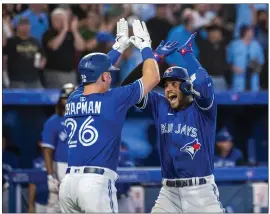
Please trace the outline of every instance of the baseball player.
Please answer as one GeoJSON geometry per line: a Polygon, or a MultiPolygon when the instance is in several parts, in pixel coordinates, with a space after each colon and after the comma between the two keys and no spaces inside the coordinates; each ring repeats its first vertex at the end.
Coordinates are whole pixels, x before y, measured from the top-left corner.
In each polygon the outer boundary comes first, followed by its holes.
{"type": "Polygon", "coordinates": [[[60,183],[64,177],[67,166],[67,157],[68,147],[66,141],[67,135],[65,132],[64,114],[66,101],[69,96],[75,89],[74,84],[68,83],[62,86],[59,100],[56,106],[56,113],[51,116],[46,122],[43,129],[42,136],[42,141],[41,145],[43,149],[43,152],[46,168],[48,175],[48,187],[50,192],[49,195],[47,210],[48,213],[56,212],[60,212],[60,209],[58,197],[59,187],[60,183]]]}
{"type": "Polygon", "coordinates": [[[216,149],[214,159],[214,168],[223,167],[234,167],[238,165],[243,165],[244,163],[243,155],[241,151],[233,145],[233,138],[232,136],[227,129],[227,128],[224,127],[217,133],[216,138],[216,149]]]}
{"type": "MultiPolygon", "coordinates": [[[[47,212],[47,208],[49,193],[48,187],[47,183],[43,184],[44,183],[38,184],[30,183],[28,187],[29,198],[28,199],[28,213],[45,213],[47,212]]],[[[36,169],[44,171],[46,171],[45,163],[44,159],[42,155],[39,156],[33,160],[33,168],[36,169]]],[[[42,142],[38,141],[38,147],[41,148],[41,143],[42,142]]]]}
{"type": "MultiPolygon", "coordinates": [[[[192,47],[195,33],[189,39],[178,51],[183,57],[187,64],[187,69],[177,66],[168,68],[164,73],[162,78],[160,84],[165,90],[165,96],[154,92],[150,92],[137,107],[151,114],[155,124],[158,135],[159,147],[162,175],[162,188],[154,206],[151,212],[222,212],[224,211],[219,200],[219,192],[214,180],[213,172],[214,166],[214,151],[217,105],[215,100],[212,79],[196,59],[193,53],[192,47]]],[[[129,75],[134,77],[134,74],[129,75]]],[[[163,53],[157,50],[157,52],[163,53]]]]}
{"type": "Polygon", "coordinates": [[[83,85],[81,86],[71,94],[66,105],[65,118],[65,123],[68,136],[68,167],[65,177],[61,183],[59,195],[61,210],[63,212],[118,212],[115,183],[118,177],[116,171],[118,162],[122,128],[126,116],[127,110],[136,104],[141,102],[142,98],[157,85],[160,80],[158,67],[151,48],[151,40],[148,32],[145,23],[138,20],[133,21],[133,30],[134,36],[128,38],[128,24],[125,19],[121,19],[117,24],[117,35],[115,44],[109,54],[97,53],[89,54],[82,58],[78,66],[78,72],[80,73],[83,85]],[[122,52],[131,44],[132,42],[141,52],[143,60],[142,78],[124,87],[110,89],[111,79],[111,72],[119,70],[113,66],[122,52]]]}

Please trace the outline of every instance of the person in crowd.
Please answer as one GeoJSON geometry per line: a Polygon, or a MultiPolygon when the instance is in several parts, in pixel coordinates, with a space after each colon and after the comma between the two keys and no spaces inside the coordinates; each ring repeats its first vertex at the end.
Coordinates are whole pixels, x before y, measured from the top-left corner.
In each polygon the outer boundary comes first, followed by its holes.
{"type": "Polygon", "coordinates": [[[194,9],[192,13],[193,19],[194,19],[193,26],[196,29],[203,27],[201,26],[206,26],[208,25],[215,19],[216,15],[213,11],[210,10],[210,4],[195,4],[194,9]]]}
{"type": "MultiPolygon", "coordinates": [[[[170,41],[176,41],[179,43],[179,47],[181,47],[184,43],[191,35],[195,29],[194,28],[194,24],[193,13],[191,9],[190,8],[186,8],[183,12],[182,17],[183,24],[177,26],[171,29],[171,30],[168,35],[167,40],[170,41]]],[[[182,67],[186,67],[186,65],[185,61],[182,56],[182,55],[175,52],[169,56],[165,59],[168,64],[182,67]]],[[[195,41],[193,45],[193,50],[196,57],[198,57],[199,53],[199,50],[197,45],[195,41]]]]}
{"type": "Polygon", "coordinates": [[[164,4],[157,4],[156,7],[156,16],[150,19],[146,22],[147,27],[152,40],[152,47],[153,49],[157,48],[160,42],[166,38],[169,32],[173,26],[172,25],[168,20],[167,17],[168,5],[164,4]]]}
{"type": "Polygon", "coordinates": [[[3,63],[3,67],[7,69],[7,73],[10,81],[10,88],[43,88],[40,79],[40,70],[44,68],[46,61],[43,50],[40,46],[39,42],[35,38],[31,37],[30,32],[30,25],[29,20],[25,17],[21,17],[17,24],[16,35],[8,39],[6,45],[3,49],[4,60],[3,63]]]}
{"type": "Polygon", "coordinates": [[[83,56],[89,53],[93,52],[94,48],[98,45],[98,42],[96,37],[101,23],[101,18],[99,14],[95,12],[91,11],[88,11],[86,19],[83,25],[79,29],[82,36],[85,41],[85,50],[81,55],[83,56]]]}
{"type": "Polygon", "coordinates": [[[253,27],[245,25],[241,27],[240,34],[240,39],[236,39],[230,42],[227,51],[227,61],[230,65],[233,74],[232,77],[232,90],[238,92],[247,90],[256,91],[260,91],[260,73],[265,60],[264,59],[263,49],[258,41],[254,39],[253,27]]]}
{"type": "Polygon", "coordinates": [[[246,25],[251,26],[255,26],[256,24],[256,14],[258,10],[268,10],[268,5],[266,4],[236,4],[236,20],[235,25],[234,36],[235,38],[239,38],[241,36],[240,34],[240,30],[241,26],[246,25]]]}
{"type": "Polygon", "coordinates": [[[222,167],[234,167],[238,165],[243,165],[244,163],[243,155],[241,151],[233,146],[233,139],[231,135],[226,128],[222,128],[218,133],[216,137],[216,150],[214,158],[214,166],[215,168],[222,167]]]}
{"type": "Polygon", "coordinates": [[[47,14],[44,11],[43,13],[44,4],[29,4],[29,8],[16,16],[15,17],[12,22],[14,27],[16,28],[21,17],[25,17],[29,20],[30,28],[30,34],[33,38],[37,39],[40,44],[41,44],[43,35],[48,29],[49,27],[49,23],[47,14]]]}
{"type": "MultiPolygon", "coordinates": [[[[28,186],[28,191],[29,195],[28,200],[28,213],[46,213],[47,209],[48,200],[49,192],[47,183],[39,183],[35,184],[31,182],[28,186]]],[[[41,151],[41,141],[38,141],[37,145],[38,147],[38,155],[33,161],[33,168],[38,170],[45,171],[46,171],[45,163],[44,158],[41,151]]]]}
{"type": "Polygon", "coordinates": [[[266,57],[268,54],[267,55],[268,49],[268,12],[264,10],[258,10],[257,13],[257,18],[254,35],[257,40],[261,45],[263,48],[266,57]]]}
{"type": "Polygon", "coordinates": [[[227,85],[225,77],[225,75],[228,71],[228,65],[226,61],[226,45],[223,39],[222,27],[221,29],[218,25],[213,25],[206,28],[207,30],[207,38],[205,41],[200,34],[199,36],[198,34],[197,43],[200,50],[199,58],[202,65],[208,72],[211,76],[213,80],[215,91],[226,91],[227,89],[227,85]]]}
{"type": "Polygon", "coordinates": [[[47,63],[44,74],[45,86],[47,88],[59,88],[67,82],[77,85],[77,76],[74,70],[75,51],[83,51],[85,48],[85,43],[79,31],[78,26],[78,19],[75,17],[69,17],[66,9],[60,8],[55,8],[51,15],[52,28],[51,28],[44,34],[43,39],[43,44],[47,58],[47,63]]]}

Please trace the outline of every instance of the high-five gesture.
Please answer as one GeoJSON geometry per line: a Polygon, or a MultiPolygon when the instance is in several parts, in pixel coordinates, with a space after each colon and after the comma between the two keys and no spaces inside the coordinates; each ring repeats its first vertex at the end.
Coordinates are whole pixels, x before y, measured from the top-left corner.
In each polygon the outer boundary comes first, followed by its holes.
{"type": "Polygon", "coordinates": [[[133,34],[135,35],[130,37],[130,41],[134,44],[134,46],[141,50],[142,50],[147,47],[151,48],[151,42],[150,36],[147,29],[145,22],[141,22],[138,20],[134,20],[134,21],[132,25],[133,29],[133,34]]]}
{"type": "Polygon", "coordinates": [[[117,22],[117,33],[115,43],[113,46],[113,49],[117,50],[118,52],[123,53],[125,49],[127,49],[130,45],[130,41],[128,33],[128,25],[127,21],[123,18],[117,22]]]}

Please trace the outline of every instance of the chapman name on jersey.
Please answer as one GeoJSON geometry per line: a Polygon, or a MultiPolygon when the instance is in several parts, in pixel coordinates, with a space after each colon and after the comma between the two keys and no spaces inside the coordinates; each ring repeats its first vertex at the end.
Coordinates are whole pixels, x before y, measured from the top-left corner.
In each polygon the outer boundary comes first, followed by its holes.
{"type": "Polygon", "coordinates": [[[100,101],[86,101],[86,99],[85,97],[81,97],[80,100],[80,102],[71,102],[66,104],[65,111],[65,116],[82,115],[96,114],[100,114],[101,112],[101,106],[102,102],[100,101]]]}
{"type": "Polygon", "coordinates": [[[161,124],[161,134],[168,134],[174,132],[175,134],[179,134],[189,136],[195,138],[197,138],[197,129],[191,126],[179,124],[178,123],[175,127],[173,123],[163,123],[165,124],[161,124]]]}

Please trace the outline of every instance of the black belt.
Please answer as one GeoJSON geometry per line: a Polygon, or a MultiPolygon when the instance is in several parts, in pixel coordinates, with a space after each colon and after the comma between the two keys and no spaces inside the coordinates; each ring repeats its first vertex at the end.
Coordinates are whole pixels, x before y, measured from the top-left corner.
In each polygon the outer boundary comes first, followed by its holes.
{"type": "MultiPolygon", "coordinates": [[[[171,187],[177,187],[181,188],[182,187],[191,186],[202,185],[207,183],[205,178],[199,178],[199,183],[197,184],[192,182],[192,179],[185,180],[167,180],[165,183],[166,186],[171,187]]],[[[195,181],[196,183],[196,179],[193,179],[195,181]]]]}
{"type": "MultiPolygon", "coordinates": [[[[105,171],[104,169],[98,168],[89,167],[85,167],[83,170],[83,173],[91,173],[103,175],[105,171]]],[[[74,173],[80,173],[82,169],[78,169],[80,168],[76,169],[75,168],[74,173]]],[[[72,168],[67,168],[66,173],[67,174],[69,174],[71,169],[72,168]]]]}

